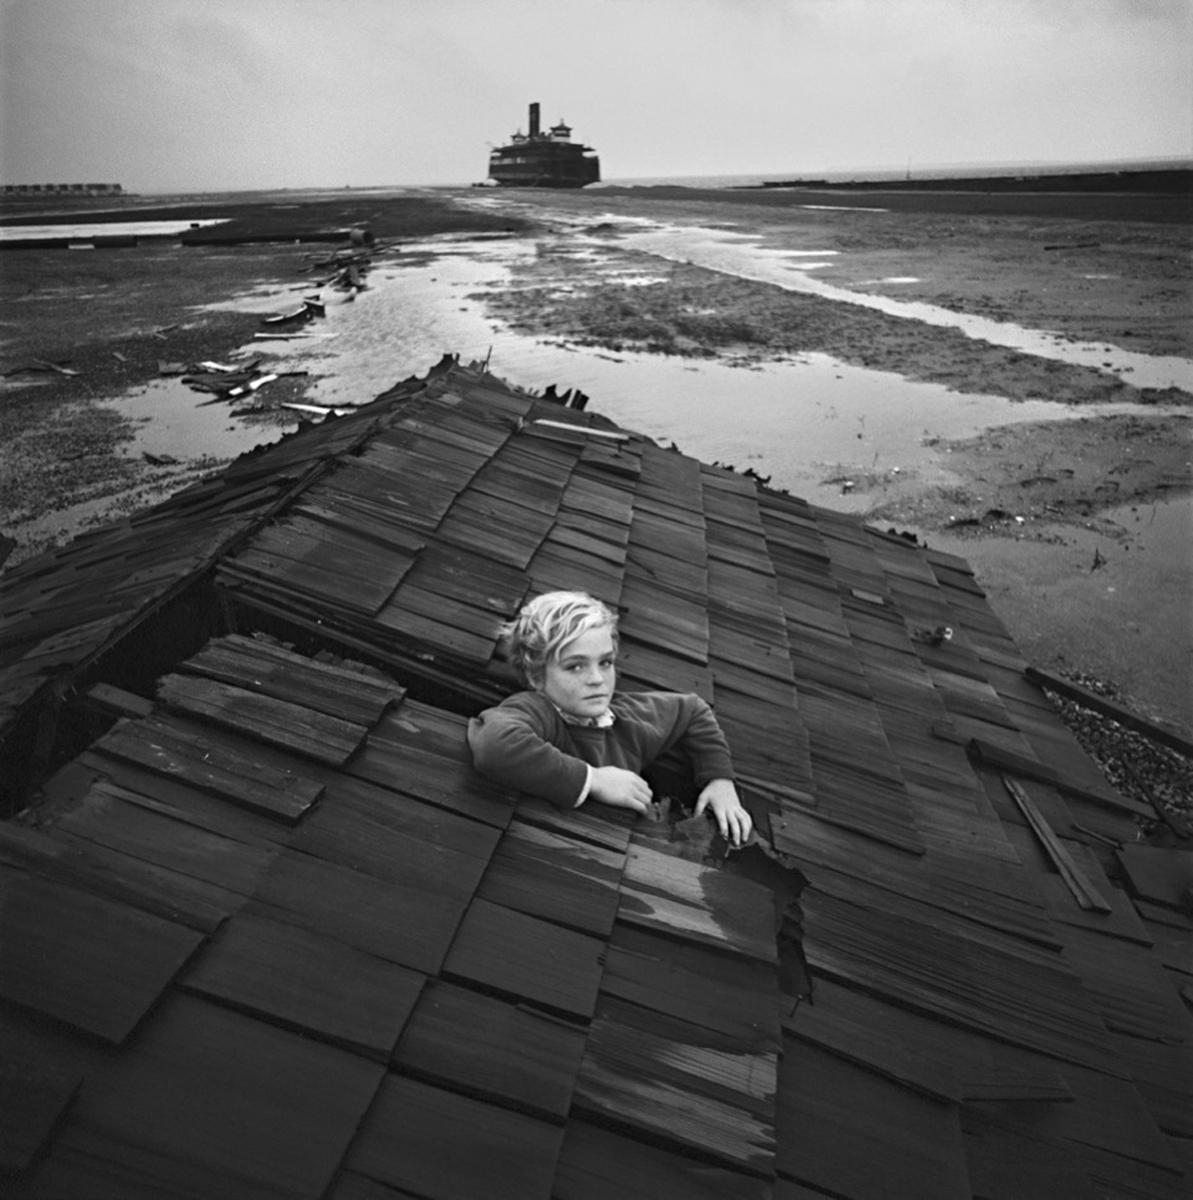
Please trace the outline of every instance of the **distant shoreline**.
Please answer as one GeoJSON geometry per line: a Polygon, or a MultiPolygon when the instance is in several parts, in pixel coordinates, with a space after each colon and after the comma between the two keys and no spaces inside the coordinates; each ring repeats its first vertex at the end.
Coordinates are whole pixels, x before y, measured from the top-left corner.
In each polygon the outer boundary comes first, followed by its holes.
{"type": "Polygon", "coordinates": [[[830,181],[825,178],[766,181],[756,184],[740,185],[742,190],[788,188],[823,190],[905,191],[909,190],[1007,192],[1131,192],[1193,195],[1193,168],[1158,170],[1083,172],[1009,175],[982,175],[948,178],[908,178],[903,179],[830,181]]]}

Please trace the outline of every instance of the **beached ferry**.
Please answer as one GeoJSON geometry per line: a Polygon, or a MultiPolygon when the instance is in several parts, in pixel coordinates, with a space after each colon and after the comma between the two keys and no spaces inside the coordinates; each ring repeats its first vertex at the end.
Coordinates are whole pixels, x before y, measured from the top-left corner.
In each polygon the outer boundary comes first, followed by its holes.
{"type": "Polygon", "coordinates": [[[510,187],[581,187],[600,180],[599,159],[593,148],[571,141],[571,128],[561,120],[546,132],[540,131],[540,106],[536,101],[529,104],[528,133],[514,132],[508,144],[493,149],[490,154],[488,178],[499,185],[510,187]]]}

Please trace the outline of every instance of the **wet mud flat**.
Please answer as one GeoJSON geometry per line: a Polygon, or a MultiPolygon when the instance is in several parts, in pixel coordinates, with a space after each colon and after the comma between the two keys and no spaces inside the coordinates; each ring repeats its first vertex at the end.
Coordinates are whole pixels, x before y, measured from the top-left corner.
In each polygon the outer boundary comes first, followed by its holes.
{"type": "MultiPolygon", "coordinates": [[[[17,541],[14,562],[94,524],[159,500],[262,441],[271,441],[296,424],[296,413],[281,406],[303,400],[311,381],[302,375],[283,376],[270,384],[253,410],[232,414],[227,403],[207,411],[205,423],[151,455],[139,450],[138,428],[166,417],[172,390],[161,385],[179,369],[208,360],[240,366],[269,354],[257,339],[264,314],[290,305],[315,286],[317,262],[345,240],[337,231],[367,226],[383,255],[406,238],[520,228],[519,222],[461,210],[440,198],[405,194],[306,196],[123,198],[69,209],[25,203],[0,205],[0,217],[7,226],[83,221],[102,226],[129,220],[220,220],[187,245],[175,237],[143,238],[134,246],[88,249],[0,249],[0,533],[17,541]],[[149,398],[135,419],[108,402],[140,391],[149,398]],[[327,242],[294,241],[294,235],[328,230],[327,242]],[[246,310],[240,300],[256,293],[265,299],[246,310]],[[161,418],[152,409],[158,395],[161,418]]],[[[193,393],[180,401],[189,409],[211,400],[193,393]]]]}

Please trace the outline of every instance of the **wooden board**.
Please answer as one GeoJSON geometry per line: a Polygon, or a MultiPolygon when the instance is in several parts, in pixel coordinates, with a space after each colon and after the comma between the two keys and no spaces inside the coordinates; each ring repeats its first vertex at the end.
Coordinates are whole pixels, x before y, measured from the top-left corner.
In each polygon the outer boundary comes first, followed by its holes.
{"type": "Polygon", "coordinates": [[[371,540],[385,551],[397,551],[408,557],[415,557],[426,543],[408,526],[401,511],[372,497],[337,488],[334,476],[305,491],[290,511],[296,515],[351,534],[356,538],[371,540]]]}
{"type": "Polygon", "coordinates": [[[132,857],[147,864],[183,874],[241,896],[250,895],[279,850],[275,844],[229,837],[158,807],[134,791],[103,781],[96,783],[71,810],[58,821],[55,830],[132,857]]]}
{"type": "Polygon", "coordinates": [[[1193,915],[1193,852],[1172,848],[1161,848],[1142,846],[1126,846],[1115,853],[1133,895],[1147,901],[1180,910],[1189,915],[1193,915]]]}
{"type": "Polygon", "coordinates": [[[6,822],[0,825],[0,860],[33,868],[48,878],[60,880],[88,893],[125,903],[137,909],[205,933],[214,932],[243,901],[242,896],[197,879],[188,874],[159,867],[101,845],[62,834],[51,837],[39,831],[6,822]]]}
{"type": "Polygon", "coordinates": [[[801,1003],[782,1023],[789,1037],[814,1044],[821,1049],[867,1069],[917,1093],[947,1103],[960,1103],[960,1085],[949,1053],[937,1048],[940,1024],[823,977],[815,982],[814,1003],[801,1003]]]}
{"type": "Polygon", "coordinates": [[[597,846],[619,852],[623,858],[631,837],[629,826],[615,820],[613,811],[602,805],[586,806],[576,809],[562,809],[542,799],[523,795],[518,802],[516,813],[519,820],[546,830],[560,832],[574,839],[590,842],[597,846]]]}
{"type": "Polygon", "coordinates": [[[353,760],[348,772],[357,777],[501,829],[508,823],[514,809],[515,797],[478,774],[464,755],[465,727],[463,720],[455,717],[445,724],[445,715],[407,701],[399,712],[386,717],[369,738],[364,750],[353,760]],[[445,734],[452,740],[445,745],[445,734]]]}
{"type": "Polygon", "coordinates": [[[461,1200],[465,1197],[483,1197],[487,1200],[550,1200],[562,1129],[542,1120],[435,1087],[413,1079],[388,1075],[345,1162],[348,1169],[399,1190],[393,1195],[415,1195],[433,1200],[461,1200]]]}
{"type": "Polygon", "coordinates": [[[156,1180],[159,1195],[262,1197],[284,1195],[317,1200],[328,1187],[382,1079],[381,1065],[193,996],[176,995],[168,1000],[139,1038],[138,1052],[118,1058],[88,1080],[76,1101],[75,1123],[54,1149],[67,1154],[77,1137],[94,1155],[97,1175],[108,1157],[134,1178],[156,1180]],[[103,1137],[91,1145],[85,1140],[89,1131],[102,1131],[103,1137]]]}
{"type": "Polygon", "coordinates": [[[548,539],[539,548],[526,569],[530,582],[529,592],[538,593],[553,590],[582,590],[613,604],[620,592],[622,573],[619,567],[605,559],[595,559],[548,539]]]}
{"type": "Polygon", "coordinates": [[[523,573],[472,553],[445,545],[429,546],[420,556],[404,582],[443,597],[484,609],[502,619],[513,616],[525,597],[528,584],[523,573]]]}
{"type": "Polygon", "coordinates": [[[585,1031],[531,1010],[448,982],[432,981],[423,993],[393,1055],[393,1062],[400,1070],[496,1104],[518,1108],[555,1123],[562,1123],[568,1115],[574,1082],[586,1041],[585,1031]]]}
{"type": "MultiPolygon", "coordinates": [[[[490,825],[413,798],[399,790],[402,780],[392,778],[388,787],[341,774],[329,780],[326,804],[327,821],[323,828],[337,832],[346,847],[378,836],[388,844],[397,834],[410,843],[445,849],[483,864],[489,861],[500,838],[499,830],[490,825]]],[[[471,877],[472,866],[465,868],[471,877]]]]}
{"type": "Polygon", "coordinates": [[[618,887],[625,857],[560,834],[516,821],[509,826],[476,894],[499,905],[607,939],[613,928],[619,901],[618,887]]]}
{"type": "Polygon", "coordinates": [[[269,745],[278,746],[304,757],[335,766],[343,766],[363,742],[367,731],[363,725],[324,714],[302,705],[276,699],[230,685],[198,677],[174,674],[163,677],[158,686],[158,699],[167,707],[205,720],[239,734],[257,738],[269,745]]]}
{"type": "MultiPolygon", "coordinates": [[[[492,831],[481,827],[474,835],[462,818],[443,813],[443,823],[452,827],[430,837],[416,836],[415,826],[378,818],[364,806],[327,803],[305,820],[290,842],[290,849],[328,863],[332,863],[412,891],[463,900],[471,898],[489,862],[492,831]],[[458,827],[465,849],[457,848],[452,839],[458,827]]],[[[416,801],[406,802],[430,815],[436,811],[416,801]]]]}
{"type": "Polygon", "coordinates": [[[323,792],[323,783],[296,770],[278,769],[262,762],[259,755],[248,753],[246,743],[219,735],[210,736],[164,714],[133,723],[119,721],[95,746],[98,751],[214,794],[256,813],[260,813],[292,826],[317,802],[323,792]]]}
{"type": "Polygon", "coordinates": [[[127,1038],[204,939],[198,932],[130,907],[21,870],[0,866],[0,993],[6,1000],[64,1022],[115,1044],[127,1038]]]}
{"type": "Polygon", "coordinates": [[[477,898],[470,907],[444,964],[443,976],[580,1018],[589,1018],[595,1006],[604,942],[477,898]]]}
{"type": "Polygon", "coordinates": [[[422,974],[383,960],[331,939],[251,912],[242,912],[232,919],[187,972],[182,982],[187,989],[221,1000],[236,1008],[386,1062],[417,1000],[425,979],[422,974]]]}
{"type": "Polygon", "coordinates": [[[602,993],[682,1020],[733,1039],[742,1046],[778,1045],[780,1035],[778,983],[773,965],[724,954],[696,943],[682,943],[640,928],[620,924],[615,931],[606,954],[602,993]]]}
{"type": "Polygon", "coordinates": [[[371,616],[392,593],[413,562],[413,556],[383,549],[372,542],[305,518],[296,518],[262,530],[231,563],[243,571],[249,571],[302,590],[338,606],[371,616]]]}
{"type": "Polygon", "coordinates": [[[631,1134],[607,1129],[574,1118],[568,1124],[560,1157],[554,1195],[560,1200],[660,1200],[772,1200],[772,1182],[720,1165],[714,1165],[685,1153],[645,1143],[631,1134]]]}
{"type": "Polygon", "coordinates": [[[24,1171],[35,1161],[68,1108],[82,1080],[80,1073],[50,1064],[6,1055],[0,1062],[0,1127],[5,1131],[0,1143],[0,1173],[11,1175],[24,1171]]]}
{"type": "Polygon", "coordinates": [[[767,888],[722,870],[706,867],[651,849],[637,839],[631,845],[618,913],[619,921],[660,932],[684,941],[692,941],[768,963],[777,961],[774,899],[767,888]]]}
{"type": "Polygon", "coordinates": [[[245,910],[344,942],[352,947],[425,974],[437,974],[466,907],[463,897],[429,893],[418,887],[404,887],[334,863],[323,862],[303,853],[291,853],[281,856],[261,882],[253,901],[245,910]]]}
{"type": "Polygon", "coordinates": [[[750,1050],[710,1032],[609,1000],[594,1021],[576,1087],[575,1108],[602,1120],[659,1138],[678,1149],[697,1150],[744,1172],[769,1176],[773,1169],[777,1049],[750,1050]]]}
{"type": "Polygon", "coordinates": [[[391,704],[399,703],[406,691],[397,683],[345,667],[331,666],[292,652],[267,641],[231,634],[212,641],[182,665],[186,671],[309,708],[362,725],[373,725],[391,704]]]}
{"type": "Polygon", "coordinates": [[[896,919],[870,906],[858,907],[836,897],[829,897],[812,887],[800,897],[805,917],[804,951],[814,976],[822,974],[921,1012],[1054,1057],[1107,1070],[1116,1069],[1101,1017],[1094,1011],[1078,977],[1062,964],[1004,951],[905,917],[896,919]]]}
{"type": "Polygon", "coordinates": [[[835,1196],[905,1196],[923,1200],[960,1200],[970,1196],[958,1109],[910,1091],[806,1043],[786,1039],[781,1073],[778,1124],[780,1139],[776,1163],[780,1176],[798,1180],[835,1196]]]}

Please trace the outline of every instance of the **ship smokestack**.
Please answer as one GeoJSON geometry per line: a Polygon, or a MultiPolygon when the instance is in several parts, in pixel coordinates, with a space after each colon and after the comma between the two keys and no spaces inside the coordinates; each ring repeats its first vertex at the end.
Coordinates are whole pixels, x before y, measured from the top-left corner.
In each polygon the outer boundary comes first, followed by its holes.
{"type": "Polygon", "coordinates": [[[540,134],[540,107],[538,102],[532,102],[529,106],[529,137],[534,138],[540,134]]]}

